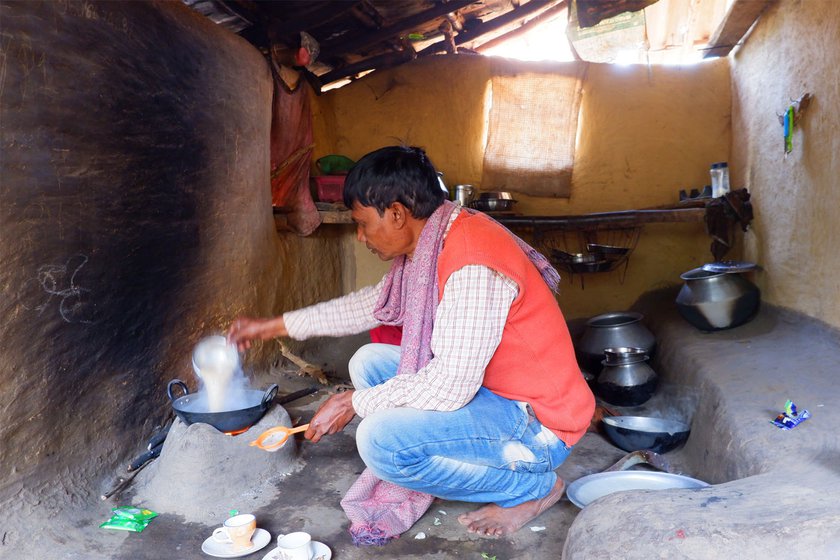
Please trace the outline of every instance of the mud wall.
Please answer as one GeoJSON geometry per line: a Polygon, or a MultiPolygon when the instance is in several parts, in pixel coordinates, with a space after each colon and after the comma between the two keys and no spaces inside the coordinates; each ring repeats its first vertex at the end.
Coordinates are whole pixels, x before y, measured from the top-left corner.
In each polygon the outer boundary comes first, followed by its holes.
{"type": "MultiPolygon", "coordinates": [[[[5,2],[1,4],[0,98],[3,154],[0,178],[0,286],[0,341],[0,412],[0,499],[15,496],[7,508],[50,507],[97,497],[115,466],[143,449],[144,439],[171,410],[164,389],[169,380],[178,376],[195,386],[189,364],[191,348],[201,337],[223,331],[237,313],[267,315],[339,293],[337,242],[329,233],[304,239],[275,232],[268,184],[271,81],[264,59],[251,45],[177,2],[5,2]]],[[[264,367],[274,354],[268,344],[247,356],[250,369],[264,367]]]]}
{"type": "MultiPolygon", "coordinates": [[[[570,199],[536,198],[518,195],[517,211],[526,215],[564,215],[652,207],[677,203],[679,189],[701,188],[709,182],[708,165],[728,158],[731,142],[729,64],[725,59],[688,67],[589,65],[584,84],[579,137],[570,199]]],[[[339,152],[355,159],[378,147],[403,141],[425,147],[449,185],[468,183],[490,191],[492,186],[481,185],[487,84],[493,75],[521,71],[551,72],[550,65],[465,56],[439,56],[419,60],[388,71],[377,72],[353,84],[320,96],[316,113],[316,156],[339,152]]],[[[628,308],[642,293],[666,284],[680,283],[679,274],[712,259],[703,224],[655,224],[645,226],[627,269],[600,274],[572,277],[566,275],[558,298],[566,316],[572,318],[628,308]]],[[[356,286],[370,285],[380,279],[387,266],[356,244],[356,286]]]]}
{"type": "Polygon", "coordinates": [[[745,256],[764,267],[757,277],[764,300],[808,315],[840,328],[840,252],[836,247],[840,235],[838,178],[840,173],[840,119],[837,112],[840,96],[840,3],[833,0],[781,0],[772,5],[761,17],[742,48],[734,54],[732,73],[733,111],[732,173],[736,183],[748,186],[754,195],[755,225],[745,239],[745,256]],[[776,115],[784,112],[790,102],[807,92],[813,94],[813,100],[794,130],[792,152],[785,157],[782,127],[776,115]]]}

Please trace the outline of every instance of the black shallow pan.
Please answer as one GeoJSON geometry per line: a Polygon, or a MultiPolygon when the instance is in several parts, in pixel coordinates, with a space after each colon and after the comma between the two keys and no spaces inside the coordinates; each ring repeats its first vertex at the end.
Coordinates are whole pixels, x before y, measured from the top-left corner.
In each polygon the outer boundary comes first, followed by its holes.
{"type": "Polygon", "coordinates": [[[602,419],[604,430],[611,441],[625,451],[633,451],[649,449],[657,453],[664,453],[674,449],[683,444],[688,438],[690,431],[689,426],[679,421],[651,417],[631,416],[607,416],[602,419]]]}
{"type": "Polygon", "coordinates": [[[243,430],[258,422],[266,412],[273,402],[279,387],[273,383],[265,392],[257,390],[249,390],[245,391],[246,406],[240,409],[221,412],[210,412],[206,411],[206,405],[197,394],[190,394],[187,386],[182,380],[174,379],[167,385],[167,393],[172,403],[173,409],[178,417],[187,425],[195,423],[206,423],[223,432],[235,432],[243,430]],[[177,386],[185,393],[176,399],[173,390],[177,386]]]}

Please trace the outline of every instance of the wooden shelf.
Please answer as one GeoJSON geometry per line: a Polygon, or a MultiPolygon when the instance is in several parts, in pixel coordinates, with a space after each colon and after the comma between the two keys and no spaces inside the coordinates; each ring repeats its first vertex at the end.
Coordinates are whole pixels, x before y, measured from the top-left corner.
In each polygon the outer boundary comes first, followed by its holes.
{"type": "MultiPolygon", "coordinates": [[[[571,230],[610,228],[629,228],[651,223],[702,223],[705,215],[705,207],[632,210],[563,216],[527,216],[506,214],[489,214],[495,219],[509,228],[525,228],[571,230]]],[[[319,203],[319,212],[323,225],[353,224],[349,210],[340,205],[324,205],[319,203]],[[326,210],[324,206],[334,206],[326,210]]],[[[285,218],[280,214],[275,214],[275,220],[285,218]]]]}
{"type": "MultiPolygon", "coordinates": [[[[342,204],[334,204],[317,202],[316,206],[321,219],[321,225],[330,225],[337,224],[341,225],[353,223],[350,214],[352,213],[342,204]]],[[[287,221],[288,214],[279,208],[273,208],[273,215],[277,232],[290,231],[287,221]]]]}
{"type": "Polygon", "coordinates": [[[353,222],[351,218],[349,210],[318,210],[322,221],[322,225],[329,224],[352,224],[353,222]]]}
{"type": "Polygon", "coordinates": [[[510,228],[521,227],[539,229],[575,230],[607,228],[630,228],[651,223],[703,223],[705,215],[705,207],[694,208],[630,210],[565,216],[502,216],[496,217],[497,221],[510,228]]]}

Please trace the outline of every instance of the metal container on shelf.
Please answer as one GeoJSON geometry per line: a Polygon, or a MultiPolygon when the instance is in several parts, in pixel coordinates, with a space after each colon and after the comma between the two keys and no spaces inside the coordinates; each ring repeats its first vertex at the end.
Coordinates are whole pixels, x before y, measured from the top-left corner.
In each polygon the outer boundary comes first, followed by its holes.
{"type": "Polygon", "coordinates": [[[467,207],[473,199],[475,191],[474,187],[471,185],[465,184],[455,185],[455,201],[461,204],[462,206],[467,207]]]}

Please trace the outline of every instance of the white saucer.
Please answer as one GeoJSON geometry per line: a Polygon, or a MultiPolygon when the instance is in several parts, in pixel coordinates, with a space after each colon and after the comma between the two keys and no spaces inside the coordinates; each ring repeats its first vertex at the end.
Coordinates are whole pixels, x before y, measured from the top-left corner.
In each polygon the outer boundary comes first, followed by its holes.
{"type": "MultiPolygon", "coordinates": [[[[331,551],[329,547],[323,543],[312,540],[312,546],[313,554],[311,560],[331,560],[331,551]]],[[[275,548],[270,552],[264,556],[262,560],[280,560],[279,550],[275,548]]]]}
{"type": "Polygon", "coordinates": [[[245,556],[253,553],[265,547],[272,540],[269,532],[261,528],[257,528],[252,537],[252,546],[245,549],[234,549],[232,544],[217,542],[212,536],[207,538],[203,543],[201,547],[202,552],[211,556],[222,558],[233,558],[245,556]]]}

